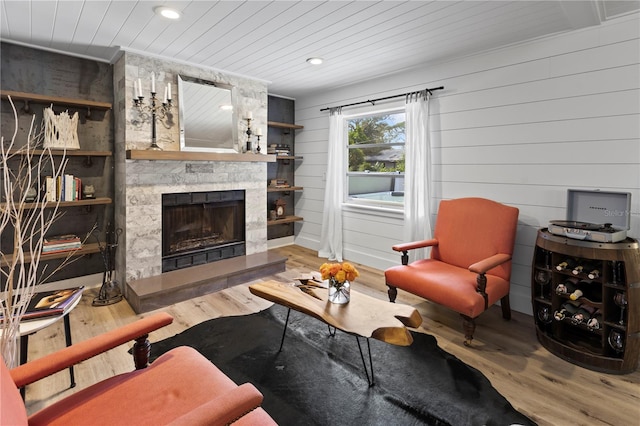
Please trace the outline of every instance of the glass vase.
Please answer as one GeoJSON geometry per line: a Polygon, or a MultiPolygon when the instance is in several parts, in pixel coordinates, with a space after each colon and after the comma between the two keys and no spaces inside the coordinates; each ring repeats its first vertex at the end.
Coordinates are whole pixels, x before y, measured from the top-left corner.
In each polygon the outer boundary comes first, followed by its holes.
{"type": "Polygon", "coordinates": [[[349,303],[350,299],[350,281],[345,281],[344,283],[340,283],[334,279],[329,279],[328,291],[329,291],[328,299],[331,303],[340,304],[344,304],[349,303]]]}

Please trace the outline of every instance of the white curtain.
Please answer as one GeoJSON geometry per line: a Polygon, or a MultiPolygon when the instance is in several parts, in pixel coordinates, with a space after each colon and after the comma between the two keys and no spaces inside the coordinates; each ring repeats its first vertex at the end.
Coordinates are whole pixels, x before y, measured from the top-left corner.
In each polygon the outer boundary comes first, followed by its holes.
{"type": "Polygon", "coordinates": [[[342,262],[342,212],[341,207],[343,200],[343,195],[346,176],[345,169],[345,154],[346,148],[345,141],[343,116],[340,108],[332,108],[330,114],[328,157],[322,227],[319,253],[319,257],[327,258],[332,261],[342,262]]]}
{"type": "MultiPolygon", "coordinates": [[[[405,174],[404,223],[404,237],[406,242],[423,240],[431,238],[431,190],[432,158],[429,129],[429,107],[430,97],[427,91],[415,93],[407,96],[406,113],[405,174]]],[[[428,249],[410,250],[410,261],[428,257],[428,249]]]]}

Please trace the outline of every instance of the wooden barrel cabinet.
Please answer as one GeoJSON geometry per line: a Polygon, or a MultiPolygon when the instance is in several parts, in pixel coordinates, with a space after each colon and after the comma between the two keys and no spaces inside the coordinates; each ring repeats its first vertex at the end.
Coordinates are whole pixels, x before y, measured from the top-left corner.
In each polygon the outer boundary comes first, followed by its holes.
{"type": "Polygon", "coordinates": [[[617,243],[605,243],[577,240],[551,234],[546,228],[538,231],[532,266],[532,301],[537,337],[541,344],[552,353],[572,363],[589,369],[608,373],[623,374],[635,371],[638,366],[640,347],[640,251],[638,241],[630,238],[617,243]]]}

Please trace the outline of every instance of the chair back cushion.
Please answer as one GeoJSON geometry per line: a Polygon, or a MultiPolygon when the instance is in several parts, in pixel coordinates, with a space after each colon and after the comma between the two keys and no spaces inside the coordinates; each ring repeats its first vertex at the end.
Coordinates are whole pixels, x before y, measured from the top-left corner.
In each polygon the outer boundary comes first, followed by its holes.
{"type": "Polygon", "coordinates": [[[6,366],[4,360],[0,356],[0,425],[10,425],[15,426],[28,424],[25,406],[21,396],[13,381],[9,370],[6,366]]]}
{"type": "MultiPolygon", "coordinates": [[[[474,263],[499,253],[513,254],[519,209],[483,198],[461,198],[452,200],[444,200],[440,202],[433,236],[438,240],[438,245],[431,250],[431,258],[463,268],[467,268],[474,263]]],[[[511,262],[507,262],[487,272],[509,281],[511,272],[511,262]]]]}

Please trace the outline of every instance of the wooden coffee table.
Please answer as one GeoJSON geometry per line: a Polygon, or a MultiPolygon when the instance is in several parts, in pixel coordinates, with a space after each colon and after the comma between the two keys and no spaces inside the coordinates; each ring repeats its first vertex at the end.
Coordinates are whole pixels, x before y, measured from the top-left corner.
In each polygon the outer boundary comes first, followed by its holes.
{"type": "Polygon", "coordinates": [[[280,347],[282,349],[291,308],[313,317],[325,323],[331,327],[356,336],[366,375],[370,386],[374,385],[374,379],[369,338],[373,338],[387,343],[402,346],[409,346],[413,341],[412,335],[406,327],[416,328],[421,325],[422,319],[418,311],[412,307],[380,300],[351,289],[351,301],[346,304],[335,304],[328,301],[328,289],[319,287],[280,283],[275,281],[267,281],[250,285],[249,289],[252,294],[275,303],[289,308],[280,347]],[[358,336],[366,338],[371,372],[370,379],[358,336]]]}

